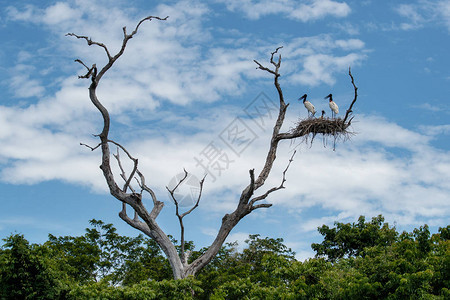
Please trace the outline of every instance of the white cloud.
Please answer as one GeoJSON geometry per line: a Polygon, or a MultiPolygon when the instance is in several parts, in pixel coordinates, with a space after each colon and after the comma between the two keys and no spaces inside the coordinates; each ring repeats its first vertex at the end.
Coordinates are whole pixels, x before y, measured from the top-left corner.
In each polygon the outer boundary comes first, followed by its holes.
{"type": "Polygon", "coordinates": [[[351,39],[347,40],[336,40],[335,42],[338,47],[344,50],[358,50],[363,49],[365,45],[364,42],[358,39],[351,39]]]}
{"type": "Polygon", "coordinates": [[[282,52],[285,64],[283,69],[286,75],[284,75],[291,83],[312,86],[316,86],[322,84],[333,85],[335,82],[335,73],[347,72],[349,67],[357,66],[367,58],[364,47],[365,43],[359,39],[335,40],[329,35],[317,35],[319,36],[296,38],[285,42],[282,52]]]}
{"type": "Polygon", "coordinates": [[[422,110],[426,110],[432,112],[438,112],[445,111],[445,108],[444,108],[440,106],[434,105],[427,102],[424,103],[419,105],[412,106],[415,108],[417,108],[422,110]]]}
{"type": "Polygon", "coordinates": [[[443,1],[439,1],[437,5],[438,5],[438,12],[441,16],[443,21],[446,25],[449,31],[450,31],[450,1],[442,0],[443,1]]]}
{"type": "Polygon", "coordinates": [[[328,0],[316,0],[309,4],[303,4],[299,7],[295,8],[291,15],[296,19],[306,21],[318,19],[322,18],[328,15],[331,15],[337,17],[344,17],[348,15],[351,10],[349,6],[345,3],[328,0]]]}
{"type": "Polygon", "coordinates": [[[232,233],[227,237],[226,242],[229,243],[237,242],[238,244],[237,250],[240,252],[245,248],[246,248],[247,244],[244,242],[249,239],[249,233],[243,232],[235,232],[233,233],[232,233]]]}
{"type": "Polygon", "coordinates": [[[349,215],[348,214],[340,213],[340,214],[333,216],[326,216],[318,218],[312,218],[306,221],[301,224],[303,230],[306,231],[316,231],[318,227],[322,226],[324,224],[332,224],[335,222],[341,222],[344,220],[348,219],[349,215]]]}
{"type": "Polygon", "coordinates": [[[10,88],[16,97],[24,98],[33,97],[37,97],[42,96],[44,92],[44,88],[41,83],[38,79],[30,78],[32,77],[30,73],[34,72],[35,68],[29,65],[17,64],[11,73],[11,77],[9,83],[10,88]]]}
{"type": "Polygon", "coordinates": [[[347,22],[343,22],[345,23],[336,23],[332,24],[332,27],[335,28],[339,29],[344,32],[350,35],[358,35],[360,31],[359,32],[359,28],[357,25],[347,22]]]}
{"type": "Polygon", "coordinates": [[[436,125],[432,126],[421,126],[420,128],[422,132],[426,135],[433,136],[442,135],[446,135],[450,134],[450,125],[436,125]]]}
{"type": "Polygon", "coordinates": [[[44,13],[42,17],[43,22],[49,25],[55,25],[64,22],[80,18],[80,12],[75,9],[71,8],[67,3],[57,2],[57,3],[47,8],[44,13]]]}
{"type": "Polygon", "coordinates": [[[264,16],[272,14],[282,14],[287,15],[288,18],[304,22],[312,21],[323,18],[329,15],[336,17],[345,17],[350,13],[351,9],[346,3],[329,0],[294,1],[290,0],[280,0],[272,1],[268,0],[262,1],[256,1],[248,0],[244,1],[235,0],[231,1],[218,1],[225,3],[227,8],[232,11],[241,11],[250,19],[258,19],[264,16]]]}
{"type": "Polygon", "coordinates": [[[23,10],[18,10],[17,8],[12,6],[8,6],[6,9],[7,14],[10,19],[20,21],[33,21],[35,17],[38,17],[35,13],[35,7],[32,5],[26,5],[23,10]]]}
{"type": "Polygon", "coordinates": [[[303,70],[297,73],[292,76],[292,81],[312,86],[315,86],[321,83],[332,85],[335,83],[334,73],[338,72],[342,72],[352,66],[358,65],[363,60],[365,56],[361,54],[352,53],[347,55],[338,57],[326,54],[320,54],[310,55],[304,58],[303,66],[303,70]]]}
{"type": "MultiPolygon", "coordinates": [[[[402,4],[397,7],[397,11],[400,15],[409,19],[413,22],[412,23],[416,25],[423,22],[424,21],[423,17],[419,14],[415,5],[407,4],[402,4]]],[[[415,25],[409,25],[413,27],[415,25]]]]}
{"type": "Polygon", "coordinates": [[[409,21],[400,24],[400,28],[404,30],[411,30],[415,29],[420,28],[428,24],[443,24],[450,32],[450,1],[446,0],[431,1],[427,0],[420,0],[413,3],[403,4],[398,5],[395,9],[397,13],[409,21]]]}

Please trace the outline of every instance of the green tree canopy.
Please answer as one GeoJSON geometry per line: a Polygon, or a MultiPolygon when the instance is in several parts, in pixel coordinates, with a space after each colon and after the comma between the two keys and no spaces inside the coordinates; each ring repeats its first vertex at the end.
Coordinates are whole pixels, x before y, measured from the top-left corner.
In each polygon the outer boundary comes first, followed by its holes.
{"type": "Polygon", "coordinates": [[[316,257],[325,257],[331,261],[335,261],[340,258],[364,255],[364,249],[368,247],[379,246],[389,246],[396,241],[398,234],[394,227],[390,227],[388,223],[384,223],[384,217],[381,215],[375,217],[369,222],[365,222],[365,216],[360,216],[357,223],[347,223],[335,222],[335,227],[331,228],[325,225],[318,228],[319,233],[325,237],[323,243],[313,243],[311,247],[316,253],[316,257]]]}
{"type": "MultiPolygon", "coordinates": [[[[42,245],[31,244],[21,235],[15,234],[5,238],[0,253],[0,299],[254,299],[450,299],[450,253],[449,226],[439,228],[437,233],[431,234],[430,229],[426,224],[411,231],[399,233],[387,224],[381,215],[368,222],[361,216],[356,223],[336,223],[334,228],[323,226],[318,231],[324,233],[324,241],[318,247],[326,253],[304,261],[296,261],[294,252],[283,244],[283,239],[250,235],[241,251],[236,242],[222,247],[213,261],[194,277],[174,281],[168,262],[154,242],[141,236],[127,237],[119,235],[113,226],[94,219],[84,235],[59,237],[49,235],[49,240],[42,245]]],[[[193,260],[207,249],[196,250],[193,242],[187,242],[193,260]]]]}
{"type": "Polygon", "coordinates": [[[35,245],[30,245],[23,235],[17,234],[14,234],[4,239],[3,249],[0,253],[0,291],[1,299],[54,299],[59,297],[63,292],[63,288],[55,273],[52,271],[47,263],[47,258],[39,255],[35,245]]]}

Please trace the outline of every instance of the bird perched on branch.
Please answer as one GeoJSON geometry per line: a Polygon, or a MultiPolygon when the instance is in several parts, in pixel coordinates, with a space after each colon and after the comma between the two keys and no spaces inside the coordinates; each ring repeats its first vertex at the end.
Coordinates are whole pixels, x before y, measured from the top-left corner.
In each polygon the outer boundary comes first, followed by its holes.
{"type": "Polygon", "coordinates": [[[329,106],[332,112],[332,117],[334,117],[339,113],[339,109],[337,104],[333,101],[332,96],[332,94],[327,95],[324,99],[325,99],[329,98],[329,106]]]}
{"type": "Polygon", "coordinates": [[[323,109],[322,112],[321,119],[323,119],[325,114],[325,111],[323,109]]]}
{"type": "Polygon", "coordinates": [[[308,117],[311,112],[312,117],[313,116],[314,116],[316,111],[314,105],[307,100],[306,101],[307,95],[308,94],[304,94],[303,96],[298,99],[299,100],[303,99],[303,103],[305,107],[308,111],[308,117]]]}

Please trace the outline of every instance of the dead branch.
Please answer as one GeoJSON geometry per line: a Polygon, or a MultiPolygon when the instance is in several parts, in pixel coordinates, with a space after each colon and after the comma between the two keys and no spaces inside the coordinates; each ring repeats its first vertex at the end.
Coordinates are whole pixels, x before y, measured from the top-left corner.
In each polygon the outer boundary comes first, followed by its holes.
{"type": "MultiPolygon", "coordinates": [[[[78,39],[83,39],[86,41],[89,46],[94,45],[96,45],[102,48],[103,48],[106,53],[108,58],[111,59],[113,59],[112,58],[107,47],[102,43],[96,42],[94,41],[90,38],[86,36],[79,35],[72,33],[67,33],[66,36],[72,36],[77,38],[78,39]]],[[[81,63],[84,65],[80,60],[76,60],[76,61],[81,63]]]]}
{"type": "Polygon", "coordinates": [[[101,144],[100,142],[97,146],[93,147],[90,146],[84,143],[81,143],[79,144],[88,148],[92,151],[96,150],[97,148],[101,146],[101,144]]]}
{"type": "Polygon", "coordinates": [[[278,46],[280,47],[277,47],[275,51],[271,53],[271,57],[270,61],[275,67],[279,69],[281,65],[281,55],[279,55],[279,58],[277,63],[275,63],[273,59],[274,55],[275,54],[279,52],[277,51],[283,48],[283,46],[278,46]]]}
{"type": "MultiPolygon", "coordinates": [[[[349,66],[349,75],[351,79],[351,82],[353,86],[354,90],[354,98],[346,112],[345,116],[343,120],[344,125],[345,124],[348,117],[352,112],[352,110],[353,106],[357,99],[357,91],[358,89],[355,84],[353,76],[351,72],[351,68],[349,66]]],[[[349,126],[351,123],[351,119],[348,123],[349,126]]]]}
{"type": "MultiPolygon", "coordinates": [[[[113,56],[110,53],[106,45],[102,43],[94,41],[90,38],[86,36],[79,35],[72,33],[67,33],[66,36],[72,36],[78,39],[83,39],[87,42],[88,46],[95,45],[103,48],[106,54],[108,59],[108,63],[101,69],[99,73],[95,72],[89,71],[86,75],[79,77],[82,78],[87,78],[92,77],[93,84],[97,84],[104,74],[111,68],[114,63],[123,53],[129,40],[134,37],[142,23],[146,21],[150,21],[154,19],[164,21],[168,19],[168,15],[164,18],[153,16],[149,16],[142,19],[137,25],[131,34],[126,34],[126,27],[123,27],[123,32],[124,36],[122,42],[121,48],[118,53],[113,56]]],[[[90,70],[80,59],[75,60],[80,63],[90,70]]],[[[96,71],[95,65],[91,68],[96,71]]]]}
{"type": "Polygon", "coordinates": [[[286,178],[286,173],[290,166],[296,153],[296,149],[292,155],[285,169],[282,174],[282,180],[280,185],[272,188],[267,191],[262,195],[257,197],[254,197],[249,203],[251,207],[252,210],[254,210],[261,207],[267,208],[271,206],[272,206],[272,204],[254,205],[257,201],[260,201],[265,199],[272,193],[278,190],[286,188],[283,186],[287,179],[286,178]]]}
{"type": "Polygon", "coordinates": [[[145,178],[143,174],[138,170],[136,170],[137,173],[140,178],[140,181],[136,179],[137,180],[139,185],[142,190],[144,190],[150,194],[152,198],[154,205],[156,205],[159,201],[158,202],[155,194],[153,190],[147,186],[145,182],[145,178]]]}
{"type": "Polygon", "coordinates": [[[273,61],[274,54],[275,54],[283,47],[278,47],[275,51],[271,53],[270,61],[275,67],[275,71],[263,66],[255,60],[254,61],[258,66],[258,68],[262,70],[270,73],[274,75],[274,84],[277,90],[279,98],[279,111],[277,119],[273,131],[269,150],[267,155],[265,164],[261,172],[255,182],[254,190],[256,190],[263,185],[269,174],[272,168],[274,161],[276,157],[276,153],[279,141],[278,136],[284,121],[286,112],[289,105],[285,103],[283,93],[279,81],[280,74],[279,73],[279,69],[281,65],[281,55],[279,55],[278,62],[273,61]]]}
{"type": "MultiPolygon", "coordinates": [[[[168,20],[169,16],[164,17],[166,18],[162,18],[155,16],[149,16],[139,21],[139,23],[138,23],[133,31],[130,36],[131,39],[137,32],[142,23],[146,21],[151,21],[152,19],[156,19],[162,21],[168,20]]],[[[126,27],[123,27],[124,35],[125,36],[127,36],[126,31],[126,27]]]]}
{"type": "Polygon", "coordinates": [[[178,210],[178,203],[174,195],[174,194],[176,190],[186,179],[188,175],[188,173],[184,168],[184,175],[182,179],[177,183],[173,189],[169,189],[166,185],[166,188],[170,194],[172,199],[175,203],[178,210]]]}
{"type": "Polygon", "coordinates": [[[255,59],[254,61],[258,66],[259,69],[266,71],[278,77],[280,76],[278,72],[279,69],[281,65],[281,55],[279,55],[278,62],[275,62],[273,59],[274,56],[278,51],[279,50],[283,48],[283,46],[279,46],[275,51],[271,53],[270,63],[274,65],[275,66],[275,70],[272,70],[266,67],[265,67],[257,61],[255,59]]]}
{"type": "Polygon", "coordinates": [[[199,194],[196,201],[195,205],[185,212],[180,215],[179,208],[179,203],[175,196],[175,192],[179,187],[188,177],[188,173],[184,168],[184,175],[182,179],[177,183],[173,189],[169,189],[166,185],[166,188],[175,204],[176,208],[176,215],[178,218],[180,226],[180,233],[181,259],[184,266],[187,266],[187,261],[188,257],[185,252],[185,229],[183,221],[184,217],[189,214],[198,207],[202,194],[203,186],[206,175],[205,175],[200,182],[200,187],[199,194]]]}
{"type": "MultiPolygon", "coordinates": [[[[133,161],[133,168],[128,178],[122,177],[125,181],[125,185],[122,189],[125,193],[130,184],[132,179],[135,175],[138,167],[138,159],[132,157],[130,153],[123,146],[118,143],[111,140],[108,140],[109,143],[112,143],[125,152],[130,160],[133,161]]],[[[125,173],[121,165],[119,157],[119,152],[117,149],[117,158],[115,154],[114,156],[118,162],[119,166],[122,171],[123,176],[125,176],[125,173]]]]}
{"type": "Polygon", "coordinates": [[[182,218],[191,213],[194,209],[198,207],[202,194],[203,189],[203,185],[207,174],[206,173],[200,182],[200,185],[199,194],[196,201],[195,205],[181,215],[182,218]]]}
{"type": "MultiPolygon", "coordinates": [[[[132,176],[131,174],[129,178],[127,178],[126,173],[123,167],[120,159],[119,148],[118,146],[116,154],[113,154],[118,164],[119,168],[121,171],[120,175],[125,182],[125,184],[123,188],[122,189],[125,193],[129,187],[134,194],[135,192],[135,191],[130,185],[130,183],[132,176]]],[[[134,160],[135,164],[134,163],[134,168],[132,172],[132,174],[136,172],[137,168],[137,160],[134,160]]]]}

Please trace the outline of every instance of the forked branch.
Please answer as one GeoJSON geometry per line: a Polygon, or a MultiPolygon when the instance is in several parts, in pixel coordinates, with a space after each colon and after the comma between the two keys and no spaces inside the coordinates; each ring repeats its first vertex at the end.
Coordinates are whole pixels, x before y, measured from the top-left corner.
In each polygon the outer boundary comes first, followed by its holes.
{"type": "MultiPolygon", "coordinates": [[[[345,124],[350,114],[352,114],[352,110],[353,106],[357,99],[358,94],[357,93],[358,88],[356,87],[353,76],[351,72],[351,68],[349,66],[349,75],[351,79],[351,82],[353,86],[354,90],[354,98],[346,112],[345,116],[343,120],[344,125],[345,124]]],[[[350,121],[347,123],[351,123],[351,119],[350,121]]]]}
{"type": "Polygon", "coordinates": [[[254,210],[262,207],[267,208],[271,206],[273,205],[271,204],[263,204],[255,205],[256,202],[259,201],[266,199],[270,194],[278,190],[283,189],[285,188],[284,184],[286,181],[286,173],[288,170],[291,164],[296,153],[296,149],[292,155],[285,169],[282,174],[282,180],[280,185],[276,187],[274,187],[270,189],[263,194],[259,196],[253,198],[249,203],[253,211],[254,210]]]}
{"type": "Polygon", "coordinates": [[[128,157],[133,160],[134,164],[134,167],[129,177],[126,176],[126,173],[123,167],[122,163],[120,159],[119,147],[117,147],[117,151],[116,154],[113,154],[118,164],[119,168],[121,172],[120,175],[125,182],[124,186],[122,189],[125,193],[129,187],[134,194],[135,192],[135,191],[131,185],[130,187],[130,183],[133,177],[137,170],[137,165],[138,161],[130,156],[128,157]]]}
{"type": "Polygon", "coordinates": [[[175,193],[178,188],[185,182],[188,177],[188,173],[184,168],[184,175],[182,179],[176,184],[174,188],[170,189],[167,185],[166,188],[170,195],[173,202],[174,202],[176,209],[176,215],[179,221],[180,227],[180,235],[181,259],[184,266],[187,266],[187,261],[188,257],[186,256],[185,249],[185,229],[183,221],[184,217],[189,214],[198,207],[202,194],[204,181],[206,176],[206,174],[199,183],[199,193],[196,200],[195,204],[188,210],[183,213],[180,213],[180,202],[176,198],[175,193]]]}
{"type": "MultiPolygon", "coordinates": [[[[134,37],[142,23],[146,21],[150,21],[154,19],[164,21],[168,19],[168,16],[162,18],[155,16],[149,16],[142,19],[137,25],[131,34],[127,34],[126,27],[123,27],[123,32],[124,36],[123,38],[121,47],[118,53],[113,56],[110,53],[110,52],[105,44],[95,41],[90,38],[86,36],[80,35],[73,33],[67,33],[66,36],[72,36],[78,39],[82,39],[87,42],[88,46],[95,45],[104,49],[108,59],[108,63],[101,69],[99,73],[90,71],[85,75],[79,78],[88,78],[92,76],[92,79],[95,84],[99,84],[97,83],[106,72],[123,53],[126,47],[129,40],[134,37]]],[[[74,61],[81,63],[84,66],[89,70],[91,70],[80,60],[78,59],[74,61]]],[[[95,63],[92,68],[92,69],[96,71],[95,63]]]]}

